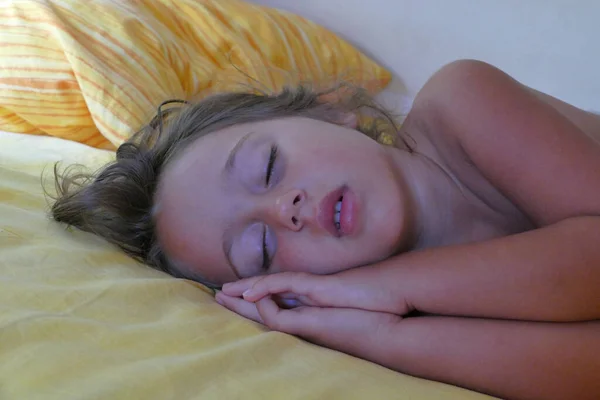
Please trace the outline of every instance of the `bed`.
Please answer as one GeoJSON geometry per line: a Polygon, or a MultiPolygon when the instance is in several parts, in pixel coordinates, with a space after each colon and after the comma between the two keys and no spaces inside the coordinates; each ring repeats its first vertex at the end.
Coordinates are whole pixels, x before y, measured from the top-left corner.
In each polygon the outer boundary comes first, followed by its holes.
{"type": "MultiPolygon", "coordinates": [[[[47,219],[48,201],[42,189],[55,162],[80,163],[95,168],[114,158],[113,149],[137,121],[150,116],[153,100],[167,95],[188,96],[202,90],[219,90],[216,79],[203,86],[168,85],[162,88],[117,85],[100,97],[97,82],[115,82],[115,78],[89,75],[102,72],[88,57],[102,58],[100,50],[88,51],[76,35],[66,35],[60,43],[72,67],[52,90],[60,91],[47,98],[38,99],[43,79],[14,69],[15,50],[0,55],[0,115],[5,131],[0,133],[0,399],[8,399],[339,399],[487,399],[491,397],[452,386],[412,377],[263,328],[228,311],[215,303],[212,292],[198,283],[171,277],[136,263],[97,237],[60,226],[47,219]],[[137,90],[150,99],[124,110],[120,102],[137,90]],[[15,78],[28,76],[29,92],[15,90],[15,78]],[[53,102],[73,101],[72,107],[53,106],[53,102]]],[[[471,21],[463,12],[468,9],[483,16],[504,15],[503,23],[515,22],[500,1],[481,6],[461,0],[454,3],[456,10],[445,2],[376,1],[368,3],[344,0],[291,2],[263,0],[257,4],[285,8],[314,20],[350,44],[335,41],[341,52],[338,60],[351,58],[377,78],[366,82],[358,75],[350,76],[374,91],[400,114],[405,113],[425,76],[451,58],[474,57],[497,63],[498,52],[459,41],[436,58],[440,30],[429,32],[421,25],[461,18],[471,21]],[[371,40],[387,28],[403,37],[397,40],[371,40]],[[391,56],[391,43],[409,43],[391,56]],[[384,11],[391,6],[397,16],[384,11]],[[423,62],[410,60],[422,55],[423,62]]],[[[569,60],[543,68],[534,62],[512,63],[508,57],[503,62],[542,89],[590,109],[600,109],[597,102],[598,80],[585,79],[599,66],[597,58],[560,86],[546,77],[566,75],[559,68],[574,70],[569,60]]],[[[23,40],[23,28],[38,40],[46,40],[24,25],[39,23],[37,29],[64,22],[63,10],[86,3],[69,0],[37,3],[25,0],[4,2],[0,18],[19,20],[20,32],[0,41],[23,40]]],[[[149,19],[160,5],[173,4],[182,7],[180,15],[188,15],[195,2],[182,0],[87,2],[95,6],[116,5],[113,9],[94,8],[72,13],[72,19],[94,14],[101,19],[114,12],[111,29],[123,29],[130,37],[139,38],[136,17],[121,21],[123,13],[137,13],[132,7],[143,5],[149,19]]],[[[189,81],[189,70],[177,65],[175,50],[149,41],[129,44],[148,47],[175,66],[160,78],[189,81]]],[[[564,11],[562,4],[545,2],[539,29],[554,24],[551,13],[564,11]]],[[[247,18],[245,4],[222,2],[214,10],[224,12],[224,3],[244,9],[235,18],[247,18]]],[[[552,48],[553,44],[541,41],[538,53],[552,48]]],[[[258,61],[239,57],[238,62],[247,66],[258,61]]],[[[262,16],[267,19],[278,18],[275,9],[262,16]]],[[[505,53],[513,45],[505,43],[496,50],[505,53]]],[[[582,36],[582,47],[593,40],[582,36]]],[[[229,71],[219,79],[228,82],[229,71]]],[[[65,24],[64,33],[75,27],[65,24]]],[[[581,30],[597,28],[583,24],[581,30]]],[[[88,32],[90,40],[99,38],[88,32]]],[[[216,73],[203,71],[212,78],[216,73]]]]}

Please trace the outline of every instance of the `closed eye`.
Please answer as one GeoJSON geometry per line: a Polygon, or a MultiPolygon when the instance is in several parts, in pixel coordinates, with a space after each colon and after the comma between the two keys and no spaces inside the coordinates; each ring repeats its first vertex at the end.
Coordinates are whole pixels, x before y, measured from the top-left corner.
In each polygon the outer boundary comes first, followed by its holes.
{"type": "Polygon", "coordinates": [[[262,243],[262,250],[263,254],[262,269],[264,271],[268,271],[271,265],[271,259],[268,252],[266,240],[267,240],[267,229],[266,225],[263,226],[262,243]]]}
{"type": "Polygon", "coordinates": [[[271,181],[271,179],[273,172],[274,165],[277,158],[278,152],[278,148],[276,145],[272,145],[270,151],[267,167],[265,181],[265,186],[268,187],[271,181]]]}

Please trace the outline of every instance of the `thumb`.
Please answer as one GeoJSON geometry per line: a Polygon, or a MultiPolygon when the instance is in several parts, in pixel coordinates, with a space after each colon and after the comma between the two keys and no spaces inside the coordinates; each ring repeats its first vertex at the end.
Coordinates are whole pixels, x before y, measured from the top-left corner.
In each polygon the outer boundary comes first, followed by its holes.
{"type": "Polygon", "coordinates": [[[316,307],[302,306],[291,309],[284,309],[279,307],[272,296],[266,296],[256,302],[256,308],[264,324],[271,329],[289,334],[301,336],[308,339],[317,337],[323,329],[327,329],[328,314],[331,314],[330,309],[316,307]]]}

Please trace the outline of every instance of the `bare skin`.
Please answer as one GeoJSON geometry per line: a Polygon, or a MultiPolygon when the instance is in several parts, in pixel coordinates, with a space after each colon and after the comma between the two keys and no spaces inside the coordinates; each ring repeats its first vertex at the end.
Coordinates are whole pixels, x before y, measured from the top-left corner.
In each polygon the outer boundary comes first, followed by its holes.
{"type": "Polygon", "coordinates": [[[448,65],[431,78],[420,93],[403,128],[416,141],[418,152],[408,162],[401,157],[396,160],[406,170],[407,182],[420,177],[435,185],[412,185],[414,198],[426,199],[426,206],[414,209],[419,231],[414,250],[371,265],[324,276],[304,273],[285,273],[247,279],[225,285],[217,300],[231,310],[280,331],[290,333],[409,374],[450,383],[505,398],[524,399],[595,399],[600,397],[600,296],[600,120],[595,116],[523,86],[495,68],[479,62],[463,61],[448,65]],[[277,307],[273,295],[294,299],[303,306],[288,310],[277,307]],[[425,316],[402,318],[416,310],[425,316]]]}

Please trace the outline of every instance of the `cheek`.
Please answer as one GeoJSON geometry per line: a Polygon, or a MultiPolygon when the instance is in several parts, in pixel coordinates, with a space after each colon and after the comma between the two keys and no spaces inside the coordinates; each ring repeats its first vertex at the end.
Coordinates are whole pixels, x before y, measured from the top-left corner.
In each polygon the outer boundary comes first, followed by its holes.
{"type": "Polygon", "coordinates": [[[371,162],[378,157],[376,149],[369,142],[369,146],[356,146],[350,144],[346,145],[342,142],[336,145],[320,147],[315,147],[309,150],[306,159],[312,162],[327,162],[335,165],[346,166],[354,164],[360,164],[371,162]]]}
{"type": "Polygon", "coordinates": [[[373,257],[368,245],[360,246],[356,246],[351,243],[337,242],[333,242],[324,238],[312,239],[299,237],[288,237],[287,240],[280,240],[280,245],[277,252],[276,261],[276,272],[306,272],[316,274],[331,274],[362,265],[368,263],[373,257]]]}

